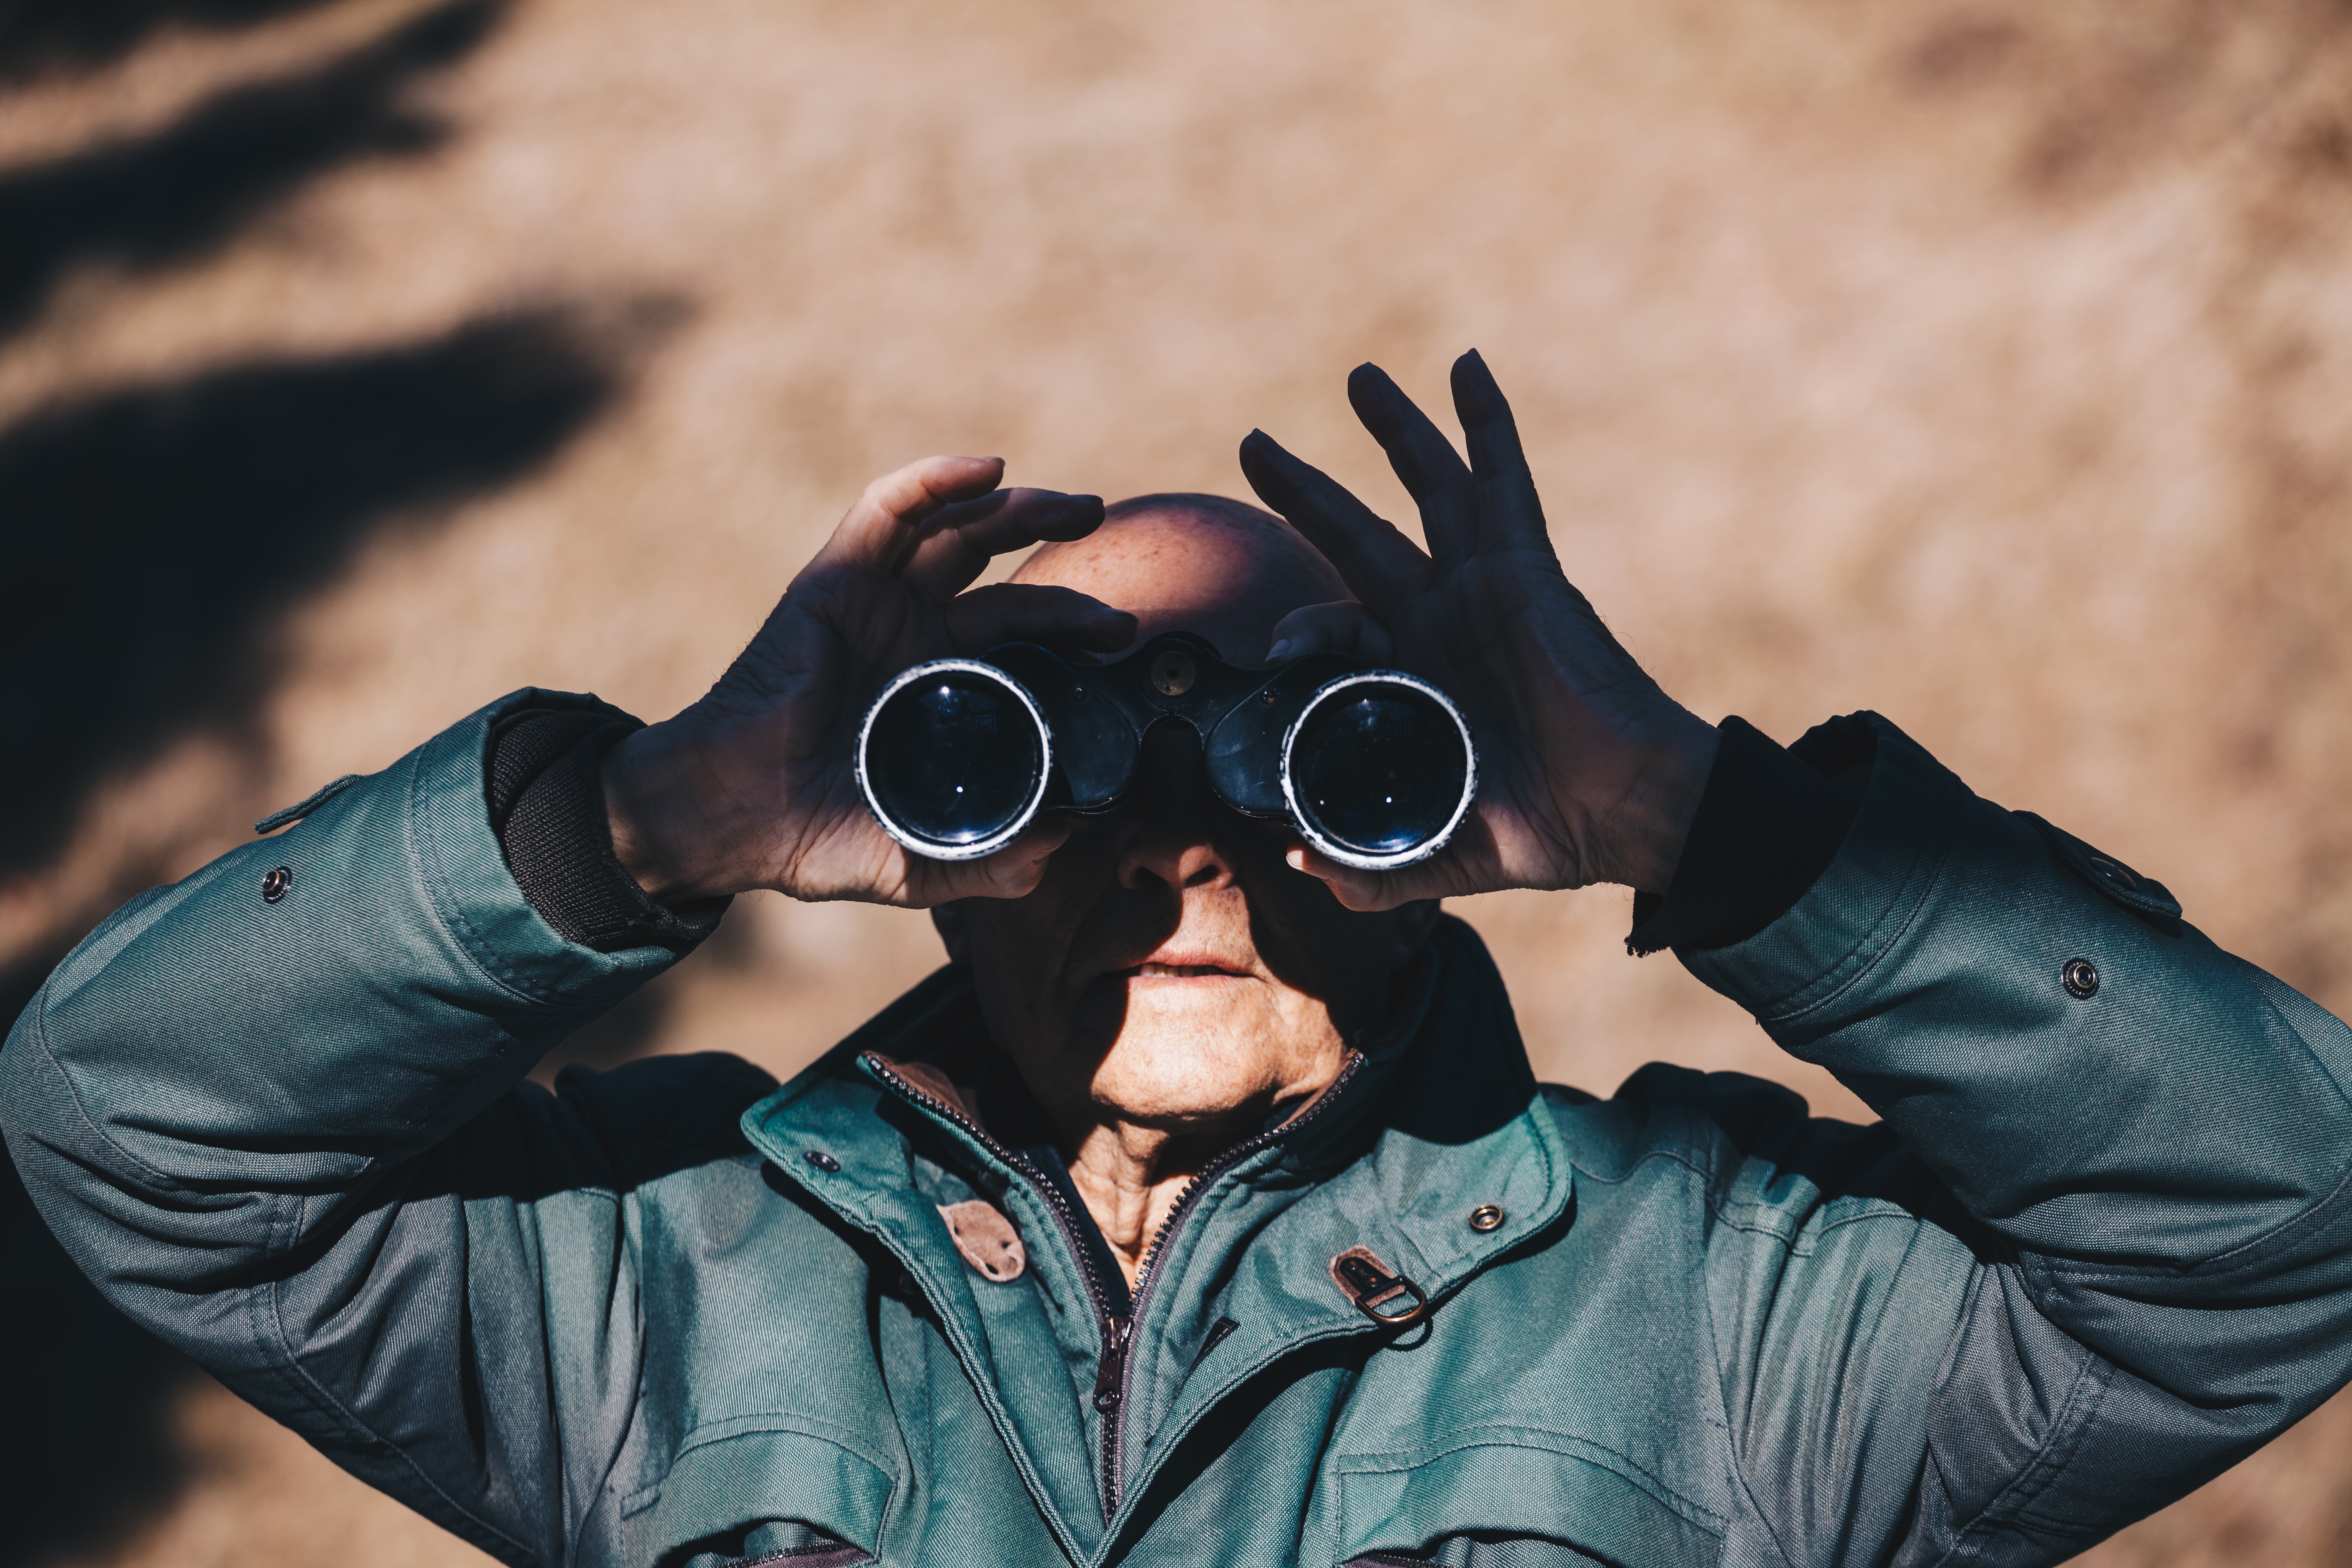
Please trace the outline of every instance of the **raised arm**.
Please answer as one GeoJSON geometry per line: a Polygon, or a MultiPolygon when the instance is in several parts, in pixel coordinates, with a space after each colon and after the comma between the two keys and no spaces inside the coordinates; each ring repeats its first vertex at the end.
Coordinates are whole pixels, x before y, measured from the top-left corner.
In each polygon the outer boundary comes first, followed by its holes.
{"type": "Polygon", "coordinates": [[[2042,822],[1982,802],[1892,725],[1866,714],[1826,727],[1787,753],[1735,720],[1716,732],[1674,704],[1618,646],[1559,568],[1506,404],[1475,354],[1453,373],[1469,461],[1376,369],[1357,371],[1349,395],[1420,508],[1429,554],[1261,433],[1243,443],[1242,465],[1262,497],[1326,551],[1360,601],[1298,611],[1284,627],[1293,655],[1335,645],[1423,672],[1471,705],[1483,763],[1477,828],[1423,866],[1370,875],[1293,855],[1355,908],[1442,893],[1619,881],[1640,889],[1633,946],[1674,948],[1699,977],[1748,1007],[1782,1047],[1833,1071],[1886,1119],[1879,1129],[1807,1121],[1796,1099],[1747,1079],[1712,1085],[1662,1068],[1632,1088],[1661,1126],[1704,1128],[1713,1184],[1707,1300],[1743,1494],[1791,1563],[2053,1563],[2196,1485],[2302,1415],[2352,1375],[2351,1030],[2188,926],[2164,890],[2042,822]]]}
{"type": "Polygon", "coordinates": [[[1727,1403],[1752,1490],[1801,1562],[2053,1563],[2185,1493],[2300,1418],[2352,1376],[2352,1029],[2271,976],[2221,951],[2185,921],[2163,888],[2034,817],[1984,802],[1885,720],[1865,714],[1831,727],[1834,761],[1868,757],[1868,785],[1835,858],[1792,908],[1744,941],[1681,953],[1695,974],[1747,1007],[1791,1054],[1826,1066],[1885,1118],[1884,1131],[1726,1115],[1718,1201],[1742,1223],[1723,1226],[1710,1249],[1727,1403]]]}
{"type": "Polygon", "coordinates": [[[993,552],[1094,527],[1099,503],[1034,491],[995,491],[995,461],[934,458],[875,483],[711,697],[669,724],[645,729],[592,700],[527,690],[495,702],[373,777],[346,782],[297,824],[124,907],[60,964],[0,1049],[0,1107],[10,1151],[50,1226],[112,1301],[360,1475],[508,1562],[557,1563],[624,1436],[636,1391],[636,1284],[626,1195],[635,1184],[740,1151],[735,1116],[765,1085],[761,1074],[729,1058],[672,1059],[632,1068],[625,1090],[572,1082],[560,1098],[520,1083],[548,1047],[670,964],[716,921],[711,899],[744,887],[911,902],[1029,879],[1051,833],[954,872],[900,864],[846,786],[849,743],[865,694],[898,666],[1009,636],[1125,641],[1128,621],[1066,590],[993,589],[958,597],[993,552]],[[509,748],[521,725],[603,745],[606,773],[637,787],[607,815],[593,764],[539,770],[548,787],[583,790],[594,811],[541,811],[526,845],[533,769],[509,748]],[[683,910],[665,915],[625,875],[615,849],[683,910]],[[583,917],[635,899],[647,912],[635,922],[583,917]],[[550,822],[570,822],[580,842],[550,845],[550,822]],[[611,897],[579,897],[600,876],[611,897]]]}

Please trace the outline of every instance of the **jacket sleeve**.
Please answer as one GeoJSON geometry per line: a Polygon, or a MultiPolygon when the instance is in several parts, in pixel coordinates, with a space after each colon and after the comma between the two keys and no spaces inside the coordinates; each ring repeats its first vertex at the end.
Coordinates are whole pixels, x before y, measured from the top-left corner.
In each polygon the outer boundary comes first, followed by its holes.
{"type": "Polygon", "coordinates": [[[352,1470],[507,1563],[551,1563],[597,1491],[627,1424],[635,1379],[635,1287],[624,1217],[633,1160],[731,1138],[745,1092],[712,1097],[708,1080],[759,1074],[725,1059],[656,1064],[660,1092],[600,1097],[583,1081],[556,1097],[520,1081],[550,1045],[675,961],[663,946],[601,952],[559,937],[515,887],[486,815],[483,757],[489,730],[507,711],[590,702],[525,690],[473,715],[378,775],[349,783],[284,835],[250,845],[122,908],[53,973],[0,1049],[0,1110],[11,1152],[51,1229],[113,1303],[352,1470]],[[264,879],[281,867],[291,879],[272,900],[264,879]]]}
{"type": "Polygon", "coordinates": [[[1771,1112],[1749,1089],[1717,1089],[1710,1118],[1722,1145],[1708,1269],[1713,1318],[1740,1479],[1777,1556],[1792,1563],[2054,1563],[2197,1486],[2305,1415],[2352,1375],[2351,1030],[2275,979],[2214,947],[2155,885],[2031,817],[1981,801],[1885,721],[1864,715],[1878,735],[1869,790],[1837,858],[1792,909],[1744,942],[1681,955],[1701,980],[1748,1008],[1781,1047],[1833,1072],[1885,1120],[1860,1130],[1771,1112]]]}

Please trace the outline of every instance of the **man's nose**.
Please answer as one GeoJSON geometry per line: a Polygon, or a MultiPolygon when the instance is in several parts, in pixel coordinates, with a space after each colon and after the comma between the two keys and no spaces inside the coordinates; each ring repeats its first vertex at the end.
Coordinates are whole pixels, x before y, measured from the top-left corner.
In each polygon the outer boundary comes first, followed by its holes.
{"type": "Polygon", "coordinates": [[[1131,815],[1133,835],[1122,855],[1119,869],[1120,885],[1139,889],[1158,885],[1177,890],[1223,886],[1232,880],[1232,869],[1214,833],[1219,807],[1209,787],[1199,735],[1188,723],[1163,721],[1146,733],[1139,763],[1139,776],[1125,811],[1131,815]]]}

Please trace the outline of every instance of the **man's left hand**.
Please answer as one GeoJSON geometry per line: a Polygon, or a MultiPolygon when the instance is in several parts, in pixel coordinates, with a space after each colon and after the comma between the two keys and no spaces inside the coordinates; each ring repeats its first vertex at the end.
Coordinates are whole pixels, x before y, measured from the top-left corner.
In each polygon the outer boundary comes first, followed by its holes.
{"type": "Polygon", "coordinates": [[[1671,879],[1715,754],[1716,731],[1669,698],[1615,639],[1559,565],[1507,401],[1475,350],[1455,362],[1451,381],[1469,462],[1384,373],[1367,363],[1349,377],[1349,400],[1416,503],[1430,550],[1425,552],[1339,484],[1256,430],[1241,444],[1241,467],[1258,495],[1329,557],[1357,598],[1296,610],[1276,626],[1272,654],[1278,661],[1330,647],[1422,676],[1451,694],[1469,718],[1479,753],[1479,795],[1450,845],[1431,859],[1384,873],[1342,868],[1302,845],[1290,850],[1291,864],[1326,881],[1347,907],[1374,910],[1413,900],[1517,888],[1562,889],[1609,881],[1664,893],[1671,879]]]}

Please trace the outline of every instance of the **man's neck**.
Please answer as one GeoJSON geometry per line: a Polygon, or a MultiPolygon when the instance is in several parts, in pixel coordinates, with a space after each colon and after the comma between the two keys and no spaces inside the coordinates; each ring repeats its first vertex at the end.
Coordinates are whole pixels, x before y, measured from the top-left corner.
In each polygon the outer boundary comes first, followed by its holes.
{"type": "Polygon", "coordinates": [[[1217,1152],[1249,1135],[1235,1123],[1229,1137],[1223,1129],[1207,1136],[1177,1136],[1160,1129],[1124,1122],[1098,1123],[1083,1133],[1066,1160],[1071,1181],[1098,1228],[1113,1258],[1132,1289],[1150,1244],[1190,1182],[1217,1152]]]}

